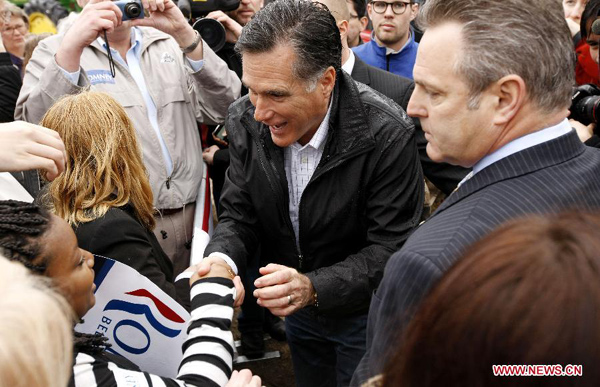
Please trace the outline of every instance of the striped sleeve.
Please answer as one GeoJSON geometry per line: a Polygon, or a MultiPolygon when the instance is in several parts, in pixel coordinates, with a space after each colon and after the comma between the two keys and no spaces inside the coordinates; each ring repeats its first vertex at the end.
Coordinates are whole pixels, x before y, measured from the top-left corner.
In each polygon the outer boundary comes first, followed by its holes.
{"type": "Polygon", "coordinates": [[[192,309],[187,338],[183,346],[183,355],[177,379],[166,378],[139,371],[131,362],[131,368],[124,364],[118,364],[105,356],[96,356],[83,353],[76,354],[70,386],[77,387],[115,387],[132,385],[154,387],[205,387],[224,386],[231,376],[234,351],[233,336],[230,329],[233,316],[233,306],[235,298],[235,289],[232,281],[224,278],[205,278],[195,282],[190,291],[192,309]]]}

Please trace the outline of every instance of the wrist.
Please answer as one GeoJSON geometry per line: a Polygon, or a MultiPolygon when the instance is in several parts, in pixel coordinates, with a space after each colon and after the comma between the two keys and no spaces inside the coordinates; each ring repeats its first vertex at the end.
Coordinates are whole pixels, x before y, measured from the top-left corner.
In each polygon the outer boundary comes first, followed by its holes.
{"type": "Polygon", "coordinates": [[[196,31],[190,26],[186,22],[186,25],[179,31],[173,35],[173,36],[180,48],[184,49],[184,48],[188,47],[193,44],[196,38],[196,31]]]}
{"type": "Polygon", "coordinates": [[[72,48],[66,48],[61,46],[57,51],[55,55],[55,60],[58,66],[70,73],[78,71],[80,67],[80,58],[84,49],[72,48]]]}

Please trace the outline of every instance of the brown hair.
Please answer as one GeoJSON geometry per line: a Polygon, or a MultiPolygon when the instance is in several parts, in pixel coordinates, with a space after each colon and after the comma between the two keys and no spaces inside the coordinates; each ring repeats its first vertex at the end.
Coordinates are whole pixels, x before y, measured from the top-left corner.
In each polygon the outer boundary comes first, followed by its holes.
{"type": "Polygon", "coordinates": [[[40,41],[53,35],[50,33],[42,33],[40,34],[30,34],[26,36],[25,41],[24,54],[23,58],[22,73],[24,76],[26,67],[32,56],[34,49],[36,48],[40,41]]]}
{"type": "Polygon", "coordinates": [[[597,365],[600,357],[600,216],[582,213],[568,213],[552,216],[534,216],[510,222],[472,246],[467,253],[440,281],[425,300],[407,329],[399,349],[387,364],[384,374],[384,384],[390,386],[489,386],[493,385],[522,386],[596,386],[600,378],[597,365]],[[535,377],[495,377],[491,365],[583,365],[583,378],[565,377],[547,377],[542,381],[535,377]]]}
{"type": "Polygon", "coordinates": [[[49,184],[49,190],[44,200],[55,214],[63,218],[71,225],[88,222],[103,216],[111,208],[131,204],[138,219],[147,229],[153,229],[155,225],[153,203],[153,197],[133,125],[123,108],[109,94],[89,91],[80,94],[67,96],[56,102],[43,117],[41,125],[57,131],[64,142],[67,158],[65,172],[49,184]]]}

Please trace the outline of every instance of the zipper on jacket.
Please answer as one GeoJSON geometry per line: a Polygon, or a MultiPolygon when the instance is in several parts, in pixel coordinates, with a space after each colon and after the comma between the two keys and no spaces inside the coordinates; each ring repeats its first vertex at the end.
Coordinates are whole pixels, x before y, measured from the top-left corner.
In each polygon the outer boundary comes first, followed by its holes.
{"type": "Polygon", "coordinates": [[[390,70],[390,59],[391,55],[386,55],[386,68],[389,73],[390,70]]]}
{"type": "Polygon", "coordinates": [[[165,183],[168,190],[169,188],[170,190],[170,185],[172,177],[173,176],[168,176],[168,177],[165,183]]]}

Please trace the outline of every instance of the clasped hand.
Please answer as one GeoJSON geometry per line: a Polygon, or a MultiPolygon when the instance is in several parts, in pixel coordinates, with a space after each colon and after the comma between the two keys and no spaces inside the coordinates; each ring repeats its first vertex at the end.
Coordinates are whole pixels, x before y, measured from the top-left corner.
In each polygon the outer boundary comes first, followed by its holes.
{"type": "Polygon", "coordinates": [[[220,277],[232,279],[236,290],[236,298],[234,302],[234,308],[242,305],[245,295],[245,291],[240,277],[235,275],[229,265],[223,260],[219,258],[208,257],[205,258],[199,263],[190,267],[185,271],[193,271],[194,273],[190,279],[190,286],[199,279],[213,277],[220,277]]]}

